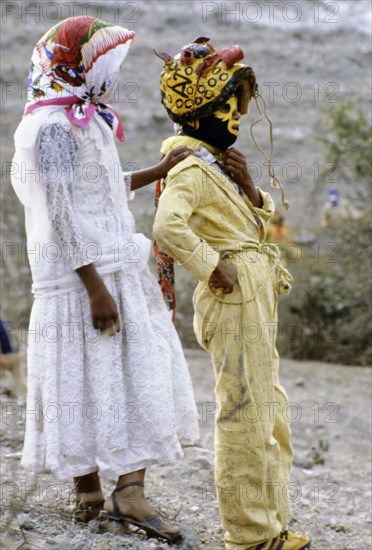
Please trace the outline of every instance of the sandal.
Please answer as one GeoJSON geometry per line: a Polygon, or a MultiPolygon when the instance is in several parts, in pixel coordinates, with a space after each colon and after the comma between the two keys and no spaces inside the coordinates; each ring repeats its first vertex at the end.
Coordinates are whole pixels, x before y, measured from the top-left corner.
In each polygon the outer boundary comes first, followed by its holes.
{"type": "Polygon", "coordinates": [[[103,500],[89,506],[83,506],[78,504],[73,512],[73,521],[80,523],[87,523],[92,520],[97,519],[103,507],[105,501],[103,500]]]}
{"type": "Polygon", "coordinates": [[[113,512],[109,512],[102,510],[99,515],[100,519],[108,519],[121,522],[125,522],[133,525],[145,531],[148,536],[158,538],[162,538],[169,542],[179,542],[182,538],[182,533],[177,533],[173,535],[165,532],[160,529],[164,522],[161,519],[158,515],[153,515],[148,517],[143,520],[139,520],[129,515],[125,515],[121,514],[116,498],[115,493],[131,486],[139,486],[144,487],[144,482],[129,482],[114,490],[111,496],[113,504],[113,512]]]}

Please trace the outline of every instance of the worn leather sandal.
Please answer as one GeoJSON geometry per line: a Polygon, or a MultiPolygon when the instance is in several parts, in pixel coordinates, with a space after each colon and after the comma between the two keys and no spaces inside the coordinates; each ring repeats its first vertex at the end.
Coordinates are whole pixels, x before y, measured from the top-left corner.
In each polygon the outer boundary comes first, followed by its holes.
{"type": "Polygon", "coordinates": [[[115,493],[119,492],[124,489],[131,486],[139,486],[144,487],[143,482],[129,482],[114,490],[111,496],[113,504],[113,512],[108,512],[102,509],[99,515],[99,519],[108,519],[121,522],[125,522],[135,526],[145,531],[148,536],[152,537],[165,539],[168,542],[175,543],[182,540],[182,534],[180,533],[173,534],[162,531],[161,527],[164,523],[158,515],[153,515],[148,517],[143,520],[139,520],[129,515],[124,515],[121,513],[117,502],[115,493]]]}

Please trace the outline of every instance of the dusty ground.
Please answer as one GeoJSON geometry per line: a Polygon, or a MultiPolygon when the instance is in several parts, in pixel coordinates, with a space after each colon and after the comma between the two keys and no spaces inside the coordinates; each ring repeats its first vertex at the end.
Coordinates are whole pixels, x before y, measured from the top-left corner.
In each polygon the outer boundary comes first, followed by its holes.
{"type": "MultiPolygon", "coordinates": [[[[282,360],[282,380],[288,391],[291,405],[292,427],[295,451],[291,496],[294,512],[293,529],[309,533],[313,539],[313,550],[355,550],[370,548],[370,468],[371,412],[370,408],[371,372],[369,368],[349,367],[328,364],[282,360]]],[[[72,502],[70,484],[57,482],[47,472],[34,479],[19,468],[19,462],[24,426],[16,407],[17,401],[5,392],[9,384],[5,381],[1,397],[3,434],[1,445],[2,467],[2,505],[1,526],[4,530],[1,547],[14,550],[20,547],[27,549],[45,548],[65,550],[112,549],[157,550],[169,548],[167,544],[145,539],[139,534],[123,534],[114,526],[105,526],[93,521],[87,526],[75,525],[71,519],[72,502]]],[[[197,446],[185,449],[184,461],[161,468],[152,468],[148,476],[148,492],[154,506],[167,517],[175,519],[183,526],[186,537],[179,550],[224,550],[216,500],[213,493],[213,416],[205,412],[211,409],[207,404],[213,402],[213,375],[208,355],[198,350],[188,350],[187,355],[200,414],[201,439],[197,446]]],[[[113,487],[113,480],[106,479],[104,485],[107,492],[113,487]]]]}

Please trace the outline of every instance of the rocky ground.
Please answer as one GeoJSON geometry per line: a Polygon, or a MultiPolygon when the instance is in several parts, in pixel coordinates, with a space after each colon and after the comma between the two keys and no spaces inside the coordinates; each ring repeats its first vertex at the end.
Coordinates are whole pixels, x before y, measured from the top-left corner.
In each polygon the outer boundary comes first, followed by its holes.
{"type": "MultiPolygon", "coordinates": [[[[371,405],[370,401],[371,369],[318,363],[283,360],[281,377],[289,395],[295,453],[292,481],[289,496],[293,504],[294,516],[292,528],[297,531],[306,531],[312,537],[314,550],[357,550],[369,548],[371,531],[370,512],[370,475],[371,405]]],[[[140,550],[165,550],[169,546],[135,532],[123,533],[116,524],[106,524],[95,521],[86,526],[76,525],[71,520],[72,504],[71,487],[68,482],[59,483],[47,472],[33,478],[19,467],[24,425],[15,399],[6,391],[10,389],[9,378],[3,381],[1,398],[3,434],[1,444],[2,468],[2,504],[1,525],[3,532],[1,547],[8,550],[22,549],[87,550],[125,549],[140,550]]],[[[188,350],[187,355],[200,415],[201,438],[197,446],[186,449],[183,461],[168,466],[151,468],[148,477],[148,494],[155,508],[166,517],[177,522],[182,526],[185,536],[184,542],[177,548],[181,550],[224,550],[222,534],[213,487],[213,415],[206,413],[212,409],[207,404],[213,402],[213,376],[208,354],[198,350],[188,350]]],[[[105,492],[111,491],[115,480],[104,479],[105,492]]]]}

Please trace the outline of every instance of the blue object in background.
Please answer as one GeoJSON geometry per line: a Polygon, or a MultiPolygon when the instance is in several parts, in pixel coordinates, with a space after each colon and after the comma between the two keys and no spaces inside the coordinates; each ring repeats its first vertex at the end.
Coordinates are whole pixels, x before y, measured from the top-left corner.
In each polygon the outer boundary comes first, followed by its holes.
{"type": "Polygon", "coordinates": [[[4,323],[0,318],[0,343],[1,353],[4,354],[12,353],[14,351],[13,350],[10,337],[7,330],[6,323],[4,323]]]}

